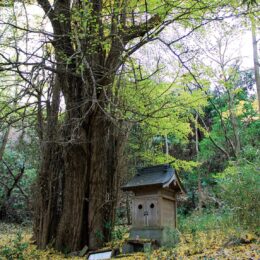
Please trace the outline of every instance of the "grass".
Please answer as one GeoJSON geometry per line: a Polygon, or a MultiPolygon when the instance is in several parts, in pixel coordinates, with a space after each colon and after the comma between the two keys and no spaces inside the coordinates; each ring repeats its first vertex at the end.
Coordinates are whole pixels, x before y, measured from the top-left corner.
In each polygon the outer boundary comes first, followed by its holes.
{"type": "Polygon", "coordinates": [[[181,232],[188,233],[186,232],[191,233],[209,230],[218,229],[224,229],[227,227],[233,226],[232,221],[232,217],[229,213],[221,212],[217,212],[205,211],[201,213],[199,212],[195,212],[191,215],[186,217],[179,216],[178,218],[179,220],[178,227],[181,232]]]}

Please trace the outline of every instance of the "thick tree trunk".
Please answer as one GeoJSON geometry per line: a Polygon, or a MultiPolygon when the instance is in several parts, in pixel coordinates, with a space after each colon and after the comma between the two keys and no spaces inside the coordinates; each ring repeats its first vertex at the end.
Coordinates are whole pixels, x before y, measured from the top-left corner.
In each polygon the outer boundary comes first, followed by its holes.
{"type": "MultiPolygon", "coordinates": [[[[120,167],[122,160],[124,145],[127,135],[120,130],[119,126],[114,124],[100,107],[93,107],[84,117],[83,108],[78,109],[73,107],[73,105],[68,105],[66,116],[67,116],[62,132],[57,133],[53,130],[53,136],[48,138],[53,142],[45,142],[43,152],[42,165],[38,181],[38,188],[39,192],[37,202],[35,215],[36,219],[35,224],[35,231],[37,244],[39,248],[44,248],[49,244],[53,245],[56,249],[63,251],[73,251],[81,249],[85,245],[92,249],[99,247],[106,241],[110,239],[111,231],[113,227],[115,218],[115,208],[119,183],[120,167]],[[56,141],[62,139],[62,143],[56,141]]],[[[67,98],[68,104],[76,104],[71,93],[67,98]]]]}
{"type": "Polygon", "coordinates": [[[63,195],[63,199],[64,203],[61,217],[57,233],[56,248],[64,250],[64,249],[75,250],[82,248],[86,244],[92,249],[101,246],[104,242],[109,240],[111,229],[114,223],[114,214],[117,198],[117,194],[119,182],[120,161],[118,159],[122,153],[122,141],[117,134],[115,136],[115,127],[108,122],[106,116],[100,111],[98,111],[88,119],[88,125],[87,129],[81,129],[81,140],[76,144],[68,144],[64,149],[65,173],[63,195]]]}
{"type": "Polygon", "coordinates": [[[49,177],[44,179],[45,183],[40,184],[43,191],[48,191],[48,194],[42,195],[41,200],[39,223],[40,230],[36,230],[38,245],[43,249],[48,244],[53,242],[56,248],[60,250],[72,251],[81,249],[85,244],[92,248],[97,248],[110,238],[110,233],[114,223],[114,212],[117,199],[117,194],[119,182],[119,177],[120,163],[118,159],[122,153],[122,144],[117,140],[118,136],[113,136],[113,127],[107,127],[107,122],[98,116],[98,119],[93,119],[92,125],[85,133],[85,137],[77,144],[68,144],[63,147],[63,158],[60,158],[61,152],[53,147],[49,149],[49,156],[44,159],[45,165],[41,175],[49,177]],[[64,173],[62,172],[63,164],[64,161],[64,173]],[[61,206],[57,201],[62,200],[61,206]],[[62,197],[59,195],[62,191],[62,197]]]}

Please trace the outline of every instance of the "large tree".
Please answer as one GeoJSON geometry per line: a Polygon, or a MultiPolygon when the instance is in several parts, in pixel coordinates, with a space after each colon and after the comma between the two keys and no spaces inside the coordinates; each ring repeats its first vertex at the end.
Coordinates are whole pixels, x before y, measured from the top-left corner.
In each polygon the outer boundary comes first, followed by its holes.
{"type": "MultiPolygon", "coordinates": [[[[119,182],[120,161],[125,134],[119,131],[119,125],[112,117],[112,108],[108,107],[113,95],[113,90],[112,86],[115,75],[123,61],[123,56],[127,43],[137,37],[142,37],[161,22],[159,15],[153,15],[141,23],[141,14],[137,19],[134,11],[125,2],[117,1],[112,3],[104,1],[57,1],[52,6],[47,0],[39,0],[38,2],[48,16],[53,28],[53,44],[56,64],[55,68],[56,74],[53,87],[53,96],[48,111],[49,115],[46,131],[42,141],[42,162],[38,182],[38,189],[39,193],[36,201],[35,222],[35,231],[37,244],[41,249],[53,241],[56,248],[63,250],[75,250],[81,248],[85,243],[91,248],[99,247],[109,236],[110,229],[113,224],[115,206],[119,182]],[[66,110],[62,126],[58,122],[60,91],[64,97],[66,110]],[[133,18],[129,15],[133,12],[133,18]]],[[[146,36],[143,40],[148,41],[146,36]]],[[[139,46],[144,43],[140,41],[139,46]]]]}

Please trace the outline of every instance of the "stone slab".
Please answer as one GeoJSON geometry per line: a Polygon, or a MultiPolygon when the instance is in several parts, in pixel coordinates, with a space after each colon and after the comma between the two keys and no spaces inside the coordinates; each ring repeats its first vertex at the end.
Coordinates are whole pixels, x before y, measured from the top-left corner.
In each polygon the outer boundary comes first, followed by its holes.
{"type": "Polygon", "coordinates": [[[133,228],[130,230],[129,241],[140,240],[148,240],[156,242],[157,245],[161,246],[172,243],[175,244],[177,239],[176,234],[176,230],[175,228],[163,227],[165,228],[160,227],[156,228],[155,227],[151,227],[151,228],[146,227],[144,228],[133,228]]]}
{"type": "Polygon", "coordinates": [[[156,229],[155,228],[151,229],[147,229],[139,228],[141,229],[133,228],[130,231],[129,239],[137,239],[135,240],[142,239],[147,239],[156,241],[160,244],[162,244],[163,240],[163,229],[160,228],[156,229]]]}

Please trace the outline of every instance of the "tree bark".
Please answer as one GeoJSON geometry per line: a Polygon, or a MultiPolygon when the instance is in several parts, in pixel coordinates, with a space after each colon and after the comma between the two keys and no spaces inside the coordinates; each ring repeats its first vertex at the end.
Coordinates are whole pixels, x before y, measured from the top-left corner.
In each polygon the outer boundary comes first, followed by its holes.
{"type": "MultiPolygon", "coordinates": [[[[4,153],[8,140],[10,132],[11,126],[9,125],[5,133],[4,134],[1,146],[0,147],[0,162],[2,161],[4,153]]],[[[0,198],[0,220],[2,220],[6,218],[6,201],[10,198],[8,198],[5,196],[2,197],[4,198],[0,198]]],[[[9,188],[7,186],[6,188],[8,193],[9,188]]]]}
{"type": "MultiPolygon", "coordinates": [[[[198,130],[199,132],[198,125],[198,114],[196,111],[195,124],[195,143],[196,159],[197,163],[199,160],[199,135],[198,130]]],[[[202,203],[203,203],[202,199],[202,195],[203,191],[202,192],[201,177],[201,173],[199,168],[198,177],[198,207],[200,214],[202,210],[202,203]]]]}
{"type": "Polygon", "coordinates": [[[236,108],[234,100],[234,95],[232,92],[232,91],[227,90],[228,98],[229,102],[228,103],[228,107],[230,115],[230,120],[233,132],[233,136],[234,152],[234,157],[237,158],[240,152],[241,148],[239,130],[238,121],[236,113],[236,108]]]}
{"type": "Polygon", "coordinates": [[[2,160],[4,153],[8,140],[11,128],[11,127],[9,124],[6,131],[4,134],[1,146],[0,147],[0,161],[2,161],[2,160]]]}
{"type": "MultiPolygon", "coordinates": [[[[60,100],[60,95],[61,91],[60,84],[60,77],[56,75],[55,80],[51,86],[53,94],[52,96],[52,100],[47,100],[47,110],[46,129],[38,129],[41,151],[41,163],[38,176],[37,181],[34,187],[35,199],[33,200],[34,218],[34,235],[39,248],[45,248],[47,244],[52,244],[55,242],[60,215],[62,214],[62,193],[64,178],[64,162],[62,154],[63,151],[60,142],[62,132],[58,123],[58,119],[60,100]]],[[[38,116],[38,122],[43,128],[42,118],[38,116]]]]}
{"type": "Polygon", "coordinates": [[[252,16],[250,17],[251,21],[251,28],[252,36],[253,52],[254,66],[255,78],[257,91],[258,103],[258,111],[260,114],[260,77],[259,66],[258,53],[257,46],[256,31],[255,18],[252,16]]]}
{"type": "Polygon", "coordinates": [[[116,204],[119,181],[120,166],[123,150],[124,136],[119,137],[121,133],[112,126],[101,112],[95,112],[98,113],[87,118],[89,123],[87,129],[81,128],[81,136],[76,143],[68,143],[63,146],[61,152],[58,147],[52,146],[48,146],[45,153],[49,155],[44,160],[42,171],[43,181],[40,185],[43,191],[48,193],[42,194],[41,201],[45,199],[46,203],[42,203],[40,207],[40,216],[38,221],[40,229],[36,230],[38,244],[40,248],[45,248],[47,244],[53,243],[56,248],[63,251],[71,251],[78,250],[86,245],[93,249],[98,247],[110,239],[111,231],[115,217],[114,212],[116,204]],[[60,200],[60,206],[56,203],[60,200]]]}
{"type": "MultiPolygon", "coordinates": [[[[115,209],[119,184],[120,170],[122,163],[124,144],[127,137],[127,131],[123,132],[118,123],[111,121],[104,111],[99,106],[77,107],[73,106],[77,97],[71,93],[65,96],[68,106],[66,114],[66,119],[63,125],[59,126],[57,119],[58,113],[58,98],[53,97],[49,110],[47,129],[47,135],[43,143],[43,157],[37,185],[38,195],[36,202],[35,221],[34,230],[39,248],[44,248],[49,244],[62,251],[73,251],[81,249],[85,245],[92,249],[100,247],[104,242],[109,240],[115,218],[115,209]],[[84,116],[85,110],[90,111],[84,116]]],[[[76,80],[70,83],[76,89],[81,89],[81,82],[76,80]]],[[[57,90],[61,84],[60,76],[56,83],[57,90]]]]}

